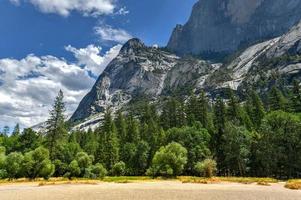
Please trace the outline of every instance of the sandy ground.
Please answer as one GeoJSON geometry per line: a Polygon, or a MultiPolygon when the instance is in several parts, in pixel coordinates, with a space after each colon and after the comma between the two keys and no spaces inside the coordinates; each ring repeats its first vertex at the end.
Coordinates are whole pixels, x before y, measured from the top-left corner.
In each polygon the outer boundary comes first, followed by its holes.
{"type": "Polygon", "coordinates": [[[187,200],[185,199],[194,200],[301,200],[301,191],[297,191],[285,189],[281,183],[274,184],[270,186],[259,186],[254,184],[248,185],[232,183],[208,184],[182,184],[181,182],[173,181],[162,181],[160,182],[154,182],[132,183],[123,184],[113,183],[103,183],[96,185],[63,185],[45,186],[39,187],[33,184],[27,184],[5,185],[0,186],[0,200],[187,200]]]}

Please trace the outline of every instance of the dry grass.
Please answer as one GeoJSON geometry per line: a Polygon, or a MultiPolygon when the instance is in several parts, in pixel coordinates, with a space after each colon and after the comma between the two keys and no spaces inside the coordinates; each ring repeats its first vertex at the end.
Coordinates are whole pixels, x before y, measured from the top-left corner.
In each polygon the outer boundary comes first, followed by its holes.
{"type": "Polygon", "coordinates": [[[266,186],[271,186],[271,184],[267,182],[263,181],[259,181],[261,182],[257,182],[257,185],[266,186]]]}
{"type": "Polygon", "coordinates": [[[193,177],[185,176],[183,177],[178,177],[178,181],[179,180],[183,183],[191,183],[206,184],[218,183],[220,182],[219,178],[215,177],[211,178],[193,177]]]}
{"type": "Polygon", "coordinates": [[[266,186],[270,184],[270,183],[274,183],[279,182],[275,179],[269,178],[251,178],[233,177],[216,177],[210,178],[192,177],[179,177],[179,180],[183,182],[181,183],[195,183],[208,184],[224,182],[232,182],[236,183],[249,184],[256,183],[259,185],[264,185],[266,186]]]}
{"type": "MultiPolygon", "coordinates": [[[[269,183],[274,183],[279,182],[275,179],[269,178],[251,178],[229,177],[219,177],[207,178],[187,176],[181,176],[174,178],[166,178],[160,177],[154,178],[146,176],[122,176],[120,177],[106,177],[100,180],[78,179],[74,179],[70,180],[66,178],[51,178],[48,180],[39,179],[31,180],[27,179],[7,180],[0,180],[0,184],[5,184],[28,183],[36,183],[40,186],[50,185],[69,184],[97,184],[103,182],[123,183],[146,182],[162,181],[166,180],[171,181],[180,181],[183,183],[211,184],[225,182],[231,182],[247,184],[257,183],[258,185],[262,185],[267,186],[271,184],[269,183]]],[[[296,188],[301,187],[301,180],[292,182],[293,181],[287,182],[286,188],[296,188]]]]}
{"type": "Polygon", "coordinates": [[[43,181],[38,184],[38,186],[42,186],[57,185],[74,184],[82,184],[95,185],[101,182],[97,180],[67,180],[65,181],[43,181]]]}
{"type": "Polygon", "coordinates": [[[301,190],[301,179],[297,179],[299,180],[289,180],[285,185],[286,188],[294,190],[301,190]]]}

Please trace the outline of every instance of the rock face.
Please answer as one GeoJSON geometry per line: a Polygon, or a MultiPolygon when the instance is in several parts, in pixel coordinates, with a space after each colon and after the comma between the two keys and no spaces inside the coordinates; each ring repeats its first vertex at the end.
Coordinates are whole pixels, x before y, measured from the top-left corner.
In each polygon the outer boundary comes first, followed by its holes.
{"type": "Polygon", "coordinates": [[[100,76],[91,90],[83,99],[69,121],[76,124],[75,128],[85,129],[97,127],[102,120],[105,109],[110,107],[113,112],[125,107],[139,99],[147,98],[151,101],[160,102],[163,97],[175,94],[185,96],[192,91],[197,92],[204,89],[213,100],[216,94],[222,94],[223,90],[230,89],[235,90],[239,93],[243,93],[248,87],[254,87],[259,92],[265,93],[273,84],[278,84],[282,87],[288,86],[294,78],[301,80],[301,21],[296,26],[291,25],[301,16],[300,8],[301,0],[202,0],[195,5],[191,20],[183,27],[178,25],[169,44],[169,48],[173,48],[183,51],[180,53],[198,52],[202,50],[209,50],[221,52],[230,52],[235,51],[241,42],[247,39],[251,41],[262,40],[256,44],[253,44],[244,50],[236,52],[234,58],[226,63],[217,64],[187,56],[181,57],[158,48],[145,46],[139,39],[130,39],[122,48],[119,54],[106,68],[100,76]]]}
{"type": "Polygon", "coordinates": [[[175,55],[169,53],[153,47],[147,47],[138,39],[132,39],[123,46],[118,56],[111,62],[100,76],[91,90],[80,103],[77,109],[69,121],[74,122],[79,122],[86,121],[84,126],[89,126],[101,120],[103,114],[106,108],[111,107],[114,111],[122,107],[131,101],[137,98],[146,97],[151,100],[155,100],[162,95],[168,95],[169,92],[185,86],[196,86],[205,81],[203,76],[207,76],[215,68],[209,63],[191,58],[180,58],[175,55]]]}
{"type": "Polygon", "coordinates": [[[179,55],[190,54],[200,55],[217,54],[230,54],[237,50],[243,46],[270,39],[280,36],[286,32],[301,19],[301,0],[199,0],[194,6],[190,19],[184,26],[178,25],[174,30],[167,47],[171,50],[179,55]]]}
{"type": "Polygon", "coordinates": [[[209,75],[204,86],[210,91],[222,88],[230,88],[234,90],[243,90],[247,87],[253,86],[259,90],[265,90],[269,88],[269,85],[279,82],[281,87],[284,87],[289,84],[294,79],[301,79],[301,22],[300,22],[288,32],[280,37],[275,38],[252,46],[248,48],[238,55],[230,64],[226,64],[217,71],[209,75]]]}

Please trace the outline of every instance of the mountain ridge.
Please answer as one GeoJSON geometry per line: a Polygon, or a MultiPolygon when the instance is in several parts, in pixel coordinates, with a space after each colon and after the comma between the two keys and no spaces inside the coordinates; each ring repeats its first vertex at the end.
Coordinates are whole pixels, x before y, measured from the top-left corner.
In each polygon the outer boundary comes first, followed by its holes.
{"type": "Polygon", "coordinates": [[[216,54],[228,55],[238,50],[241,45],[252,44],[259,40],[268,40],[280,36],[286,32],[301,19],[301,1],[297,0],[216,0],[199,0],[194,6],[190,17],[188,21],[185,25],[177,25],[172,34],[168,43],[167,48],[179,55],[192,54],[201,56],[209,53],[216,54]]]}

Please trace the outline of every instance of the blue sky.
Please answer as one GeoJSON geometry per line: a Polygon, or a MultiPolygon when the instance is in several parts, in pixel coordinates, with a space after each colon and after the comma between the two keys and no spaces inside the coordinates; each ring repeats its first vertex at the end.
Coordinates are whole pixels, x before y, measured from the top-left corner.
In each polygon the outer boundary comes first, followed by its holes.
{"type": "Polygon", "coordinates": [[[48,112],[59,89],[64,90],[67,107],[67,111],[69,115],[73,112],[82,98],[90,89],[98,76],[106,66],[118,53],[123,43],[132,37],[138,37],[148,45],[158,44],[162,47],[166,45],[173,29],[178,24],[184,24],[190,16],[192,6],[197,0],[88,0],[63,0],[59,1],[47,0],[0,0],[0,7],[0,90],[0,129],[5,125],[12,126],[17,123],[24,127],[32,126],[47,119],[48,112]]]}
{"type": "Polygon", "coordinates": [[[125,15],[106,15],[95,17],[85,17],[79,12],[72,10],[69,16],[62,16],[56,13],[42,13],[35,5],[28,3],[21,3],[17,6],[13,4],[8,0],[0,0],[0,11],[1,15],[0,22],[0,30],[1,34],[0,41],[0,58],[11,57],[20,59],[31,53],[38,55],[42,55],[69,56],[63,47],[69,44],[78,48],[87,46],[92,43],[107,47],[94,32],[93,28],[99,24],[104,23],[116,28],[123,29],[132,35],[141,39],[149,45],[156,43],[163,46],[166,45],[173,28],[178,23],[182,23],[186,22],[190,14],[192,6],[197,0],[126,0],[117,2],[115,13],[119,9],[124,8],[130,12],[125,15]]]}

